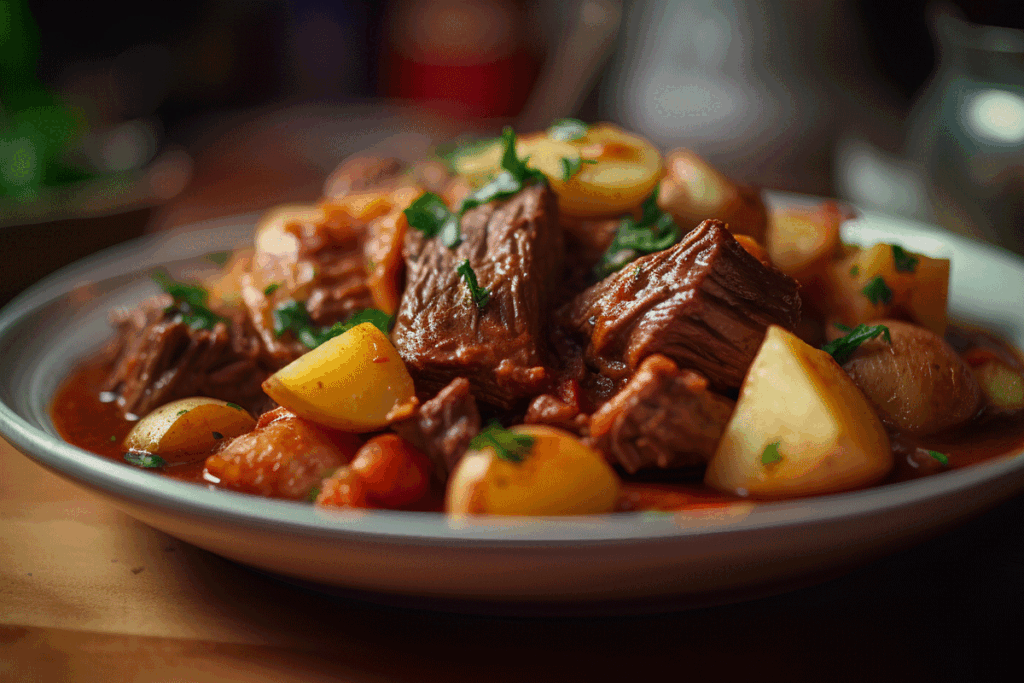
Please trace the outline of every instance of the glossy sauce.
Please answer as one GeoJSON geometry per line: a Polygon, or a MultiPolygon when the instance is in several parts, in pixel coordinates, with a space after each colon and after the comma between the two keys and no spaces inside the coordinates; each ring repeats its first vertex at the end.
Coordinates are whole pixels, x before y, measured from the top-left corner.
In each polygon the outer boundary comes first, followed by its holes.
{"type": "MultiPolygon", "coordinates": [[[[958,430],[917,439],[899,434],[892,435],[896,467],[881,483],[899,482],[975,464],[1024,449],[1024,414],[984,416],[958,430]],[[938,451],[948,456],[948,468],[925,455],[922,449],[938,451]]],[[[57,392],[51,411],[53,422],[62,438],[73,445],[119,462],[124,462],[124,450],[121,445],[134,423],[125,419],[116,403],[101,401],[101,386],[110,369],[99,360],[82,365],[67,378],[57,392]]],[[[699,472],[681,482],[678,473],[655,471],[625,481],[617,506],[620,511],[655,510],[691,510],[730,504],[741,499],[706,488],[700,481],[699,472]]],[[[165,476],[214,488],[217,484],[204,478],[204,462],[200,461],[170,466],[158,471],[165,476]]],[[[990,348],[996,345],[1002,356],[1019,368],[1021,364],[1018,356],[1005,346],[993,341],[989,335],[969,333],[974,345],[990,348]]],[[[441,511],[443,505],[443,491],[432,491],[425,501],[409,509],[441,511]]]]}

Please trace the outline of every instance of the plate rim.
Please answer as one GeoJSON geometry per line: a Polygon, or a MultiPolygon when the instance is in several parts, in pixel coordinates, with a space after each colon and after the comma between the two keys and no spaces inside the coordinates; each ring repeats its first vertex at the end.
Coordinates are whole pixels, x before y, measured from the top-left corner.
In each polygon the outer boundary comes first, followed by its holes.
{"type": "MultiPolygon", "coordinates": [[[[1024,448],[982,463],[929,477],[822,496],[737,505],[736,515],[719,520],[695,519],[683,513],[615,513],[589,516],[548,518],[496,517],[461,519],[438,513],[391,511],[325,511],[300,502],[275,500],[176,481],[121,464],[73,446],[37,427],[0,399],[0,433],[22,454],[82,486],[169,512],[308,537],[370,541],[384,544],[473,547],[559,547],[596,544],[683,542],[715,536],[841,522],[869,515],[894,511],[1008,480],[1013,475],[1024,478],[1024,448]]],[[[64,298],[92,273],[119,270],[119,264],[133,264],[126,272],[140,274],[152,267],[153,253],[182,252],[182,260],[200,258],[226,229],[251,233],[259,214],[251,213],[203,221],[166,234],[145,236],[103,251],[69,265],[29,288],[0,310],[0,350],[4,350],[11,331],[43,307],[64,298]],[[150,259],[138,260],[139,252],[151,253],[150,259]]],[[[970,240],[909,219],[864,210],[857,219],[844,225],[844,236],[871,233],[872,221],[890,226],[886,234],[897,239],[918,236],[933,239],[957,252],[965,249],[1024,273],[1024,259],[996,246],[970,240]]]]}

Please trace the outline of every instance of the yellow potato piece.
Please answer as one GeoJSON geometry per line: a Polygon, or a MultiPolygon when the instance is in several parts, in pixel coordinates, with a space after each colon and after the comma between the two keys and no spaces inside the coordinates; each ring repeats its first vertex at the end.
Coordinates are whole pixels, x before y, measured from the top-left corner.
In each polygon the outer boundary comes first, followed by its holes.
{"type": "Polygon", "coordinates": [[[157,455],[169,462],[185,462],[210,453],[227,440],[252,430],[256,423],[252,416],[242,407],[216,399],[204,397],[190,397],[164,404],[141,419],[133,428],[124,441],[124,447],[132,451],[157,455]]]}
{"type": "Polygon", "coordinates": [[[383,332],[370,323],[363,323],[315,348],[280,370],[263,383],[264,391],[277,402],[297,415],[323,425],[351,432],[367,432],[377,430],[389,424],[389,414],[415,402],[413,381],[397,351],[383,332]]]}
{"type": "Polygon", "coordinates": [[[829,354],[808,345],[788,331],[772,325],[745,378],[736,407],[704,476],[706,484],[725,492],[758,497],[788,497],[836,492],[872,483],[887,474],[894,465],[888,437],[882,423],[862,393],[829,354]]]}
{"type": "Polygon", "coordinates": [[[500,459],[492,448],[471,451],[464,456],[450,478],[446,500],[446,511],[455,514],[536,515],[565,515],[598,514],[612,511],[617,500],[620,486],[618,477],[599,452],[585,445],[574,436],[556,428],[537,425],[523,425],[510,428],[513,432],[533,436],[534,442],[531,451],[521,463],[500,459]]]}

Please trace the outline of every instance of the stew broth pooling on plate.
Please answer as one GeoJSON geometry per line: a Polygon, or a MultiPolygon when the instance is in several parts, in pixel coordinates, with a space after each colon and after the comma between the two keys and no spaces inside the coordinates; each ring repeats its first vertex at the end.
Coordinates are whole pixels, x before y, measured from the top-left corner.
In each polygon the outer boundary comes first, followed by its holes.
{"type": "Polygon", "coordinates": [[[57,428],[71,443],[142,467],[217,487],[335,507],[370,507],[498,514],[579,514],[699,506],[742,498],[771,499],[836,492],[943,471],[1017,449],[1024,443],[1024,368],[1016,351],[981,332],[947,328],[948,261],[912,252],[897,244],[843,245],[838,230],[847,213],[832,201],[813,208],[768,210],[758,191],[733,182],[685,149],[663,155],[648,142],[611,125],[565,120],[518,140],[513,132],[414,163],[363,156],[342,163],[316,205],[279,207],[260,220],[252,248],[234,254],[218,275],[203,283],[180,283],[164,272],[154,274],[165,294],[111,315],[116,332],[106,348],[65,382],[52,407],[57,428]]]}

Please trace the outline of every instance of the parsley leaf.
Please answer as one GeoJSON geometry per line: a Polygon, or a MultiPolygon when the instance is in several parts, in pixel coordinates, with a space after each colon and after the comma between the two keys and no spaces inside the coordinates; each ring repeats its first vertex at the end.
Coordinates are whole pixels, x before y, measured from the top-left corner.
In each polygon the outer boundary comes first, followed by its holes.
{"type": "Polygon", "coordinates": [[[900,272],[912,273],[915,272],[916,267],[920,260],[918,257],[913,256],[899,245],[891,244],[894,261],[895,269],[900,272]]]}
{"type": "Polygon", "coordinates": [[[498,458],[515,463],[523,462],[530,452],[534,444],[534,437],[524,434],[515,433],[502,427],[497,421],[493,421],[470,440],[470,449],[479,450],[489,447],[493,449],[498,458]]]}
{"type": "Polygon", "coordinates": [[[572,118],[564,118],[554,121],[547,130],[547,137],[554,140],[567,141],[577,140],[583,137],[587,134],[589,127],[585,122],[572,118]]]}
{"type": "Polygon", "coordinates": [[[574,176],[580,172],[583,164],[596,164],[598,161],[591,159],[583,159],[578,157],[573,159],[567,158],[561,158],[562,172],[562,181],[569,182],[574,176]]]}
{"type": "Polygon", "coordinates": [[[823,346],[822,349],[831,355],[841,365],[847,361],[861,344],[881,335],[886,342],[891,344],[890,332],[886,326],[882,325],[868,326],[864,324],[860,324],[845,335],[823,346]]]}
{"type": "Polygon", "coordinates": [[[141,468],[151,469],[165,467],[168,463],[158,456],[147,453],[129,451],[124,455],[124,459],[129,463],[141,468]]]}
{"type": "Polygon", "coordinates": [[[314,325],[304,304],[300,301],[290,300],[283,303],[273,310],[274,332],[277,338],[290,331],[305,346],[312,349],[362,323],[369,322],[373,324],[385,334],[389,331],[392,321],[392,317],[376,309],[366,309],[358,312],[344,323],[339,322],[327,328],[320,328],[314,325]]]}
{"type": "Polygon", "coordinates": [[[849,273],[852,277],[856,277],[859,275],[860,271],[859,266],[855,264],[851,266],[849,273]]]}
{"type": "Polygon", "coordinates": [[[949,463],[948,456],[940,452],[932,450],[927,450],[928,455],[944,466],[948,466],[949,463]]]}
{"type": "Polygon", "coordinates": [[[225,404],[231,408],[238,410],[244,410],[241,406],[237,404],[232,402],[229,402],[225,404]]]}
{"type": "Polygon", "coordinates": [[[479,309],[483,310],[489,301],[491,293],[489,289],[480,287],[478,283],[476,275],[471,266],[468,259],[464,259],[456,269],[457,273],[465,280],[470,292],[470,296],[479,309]]]}
{"type": "Polygon", "coordinates": [[[211,252],[205,255],[206,259],[218,266],[224,266],[232,253],[229,251],[222,251],[220,252],[211,252]]]}
{"type": "Polygon", "coordinates": [[[273,283],[264,288],[263,292],[265,296],[270,296],[281,287],[279,283],[273,283]]]}
{"type": "Polygon", "coordinates": [[[193,329],[213,329],[216,324],[224,319],[209,309],[206,305],[209,294],[202,286],[181,283],[174,280],[165,272],[157,270],[151,274],[152,279],[158,284],[163,291],[172,297],[173,303],[165,309],[165,312],[173,312],[180,316],[182,321],[193,329]]]}
{"type": "Polygon", "coordinates": [[[459,213],[464,214],[469,210],[493,200],[509,197],[519,192],[528,183],[534,181],[544,181],[545,177],[543,173],[527,166],[528,159],[519,159],[515,150],[516,137],[512,127],[506,127],[503,132],[501,138],[504,149],[501,162],[501,167],[503,171],[487,184],[481,187],[465,198],[461,205],[459,213]]]}
{"type": "Polygon", "coordinates": [[[462,240],[459,222],[460,216],[450,210],[442,198],[434,193],[426,192],[405,208],[404,213],[410,226],[422,232],[428,238],[439,237],[444,245],[451,249],[458,246],[462,240]]]}
{"type": "Polygon", "coordinates": [[[471,140],[463,139],[441,144],[435,147],[434,153],[446,166],[453,175],[462,173],[461,162],[463,158],[479,155],[492,146],[497,145],[499,141],[496,137],[479,140],[471,140]]]}
{"type": "Polygon", "coordinates": [[[881,276],[876,276],[862,289],[862,293],[875,305],[884,304],[889,304],[894,296],[892,291],[881,276]]]}
{"type": "Polygon", "coordinates": [[[778,462],[782,460],[782,456],[778,449],[780,442],[775,442],[766,446],[762,454],[761,459],[762,465],[769,465],[778,462]]]}
{"type": "Polygon", "coordinates": [[[594,275],[599,279],[619,270],[628,263],[643,255],[667,249],[676,243],[682,235],[670,214],[661,211],[657,204],[658,187],[652,193],[642,204],[642,215],[639,222],[629,215],[623,217],[611,244],[594,268],[594,275]]]}

